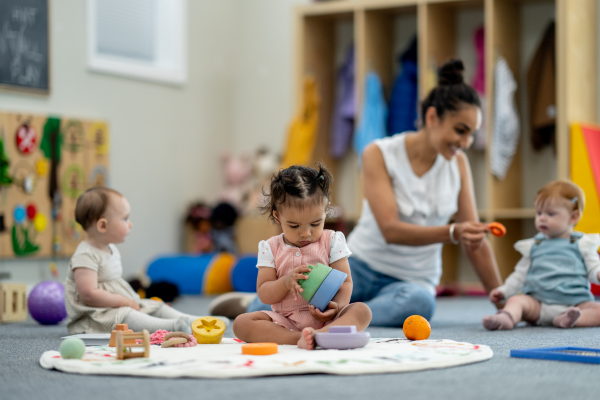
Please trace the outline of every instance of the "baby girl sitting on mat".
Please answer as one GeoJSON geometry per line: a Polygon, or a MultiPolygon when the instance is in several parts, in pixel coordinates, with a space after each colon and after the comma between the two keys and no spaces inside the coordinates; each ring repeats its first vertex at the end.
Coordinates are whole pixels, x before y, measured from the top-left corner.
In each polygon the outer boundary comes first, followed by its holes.
{"type": "Polygon", "coordinates": [[[535,226],[539,232],[534,238],[522,240],[515,244],[515,249],[521,253],[522,257],[505,283],[490,293],[490,298],[495,304],[507,298],[506,306],[495,315],[483,317],[484,328],[491,330],[509,330],[522,320],[538,325],[552,325],[561,328],[600,326],[600,303],[594,302],[594,298],[590,291],[590,281],[598,284],[600,280],[600,259],[597,251],[600,244],[600,236],[596,234],[584,234],[573,230],[582,216],[585,202],[583,190],[570,181],[555,181],[546,185],[538,192],[535,202],[536,213],[535,226]]]}
{"type": "Polygon", "coordinates": [[[115,244],[124,242],[132,227],[129,217],[130,205],[126,198],[117,191],[103,187],[95,187],[88,190],[78,198],[75,211],[75,219],[87,233],[87,238],[80,243],[71,259],[65,286],[65,304],[70,321],[67,326],[69,334],[109,332],[114,329],[116,324],[125,323],[134,331],[148,330],[152,332],[162,329],[170,331],[183,331],[191,334],[191,323],[199,317],[182,313],[161,302],[141,298],[121,276],[123,271],[119,252],[115,244]]]}
{"type": "Polygon", "coordinates": [[[235,336],[247,342],[274,342],[280,344],[295,344],[309,350],[316,348],[315,332],[327,332],[330,325],[355,325],[358,330],[364,330],[371,320],[371,310],[363,303],[350,303],[352,283],[348,258],[350,254],[343,233],[323,229],[330,203],[331,175],[324,166],[319,165],[319,170],[301,166],[293,166],[280,171],[272,179],[268,196],[268,203],[262,210],[281,227],[283,233],[259,244],[257,294],[263,303],[272,305],[272,311],[258,311],[237,316],[233,326],[235,336]],[[308,279],[309,266],[318,263],[328,265],[347,274],[347,278],[324,312],[307,303],[300,294],[303,290],[298,281],[308,279]]]}

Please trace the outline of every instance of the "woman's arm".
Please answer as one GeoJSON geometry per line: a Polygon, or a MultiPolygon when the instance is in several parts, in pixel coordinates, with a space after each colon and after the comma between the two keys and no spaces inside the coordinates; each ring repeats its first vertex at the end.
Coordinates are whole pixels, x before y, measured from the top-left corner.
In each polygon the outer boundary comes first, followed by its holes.
{"type": "MultiPolygon", "coordinates": [[[[390,179],[385,164],[382,152],[376,144],[369,144],[363,153],[362,162],[364,193],[382,234],[387,243],[414,246],[419,246],[440,243],[450,243],[449,231],[450,225],[434,226],[421,226],[404,222],[399,219],[399,211],[390,179]]],[[[469,222],[455,225],[455,238],[460,238],[463,242],[473,245],[479,246],[483,237],[483,232],[480,236],[472,235],[474,230],[484,232],[486,225],[469,222]],[[475,243],[470,242],[475,239],[475,243]]]]}
{"type": "MultiPolygon", "coordinates": [[[[491,245],[485,236],[485,231],[468,230],[459,233],[461,237],[468,236],[471,242],[462,241],[462,246],[485,288],[488,293],[492,290],[500,286],[502,283],[491,245]],[[478,246],[472,245],[473,243],[478,241],[482,244],[478,246]]],[[[472,223],[479,223],[479,218],[477,213],[473,191],[473,185],[471,172],[468,160],[466,156],[462,151],[456,155],[461,177],[461,188],[458,199],[458,210],[455,216],[455,220],[459,223],[471,222],[472,223]]]]}
{"type": "Polygon", "coordinates": [[[140,309],[139,305],[132,299],[122,296],[118,294],[110,293],[105,290],[98,288],[98,276],[97,271],[87,268],[74,268],[74,278],[79,295],[85,305],[92,307],[104,307],[115,308],[127,306],[139,311],[140,309]]]}

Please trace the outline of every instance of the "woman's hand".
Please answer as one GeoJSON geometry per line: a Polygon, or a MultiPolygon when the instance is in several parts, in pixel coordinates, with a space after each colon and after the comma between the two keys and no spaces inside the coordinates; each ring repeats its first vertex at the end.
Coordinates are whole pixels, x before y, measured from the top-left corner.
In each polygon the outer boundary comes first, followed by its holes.
{"type": "Polygon", "coordinates": [[[294,300],[298,300],[298,295],[303,292],[303,290],[298,281],[308,279],[308,275],[304,275],[303,273],[306,272],[310,273],[310,270],[307,265],[302,265],[295,268],[289,273],[283,277],[284,284],[287,289],[292,292],[294,296],[294,300]]]}
{"type": "Polygon", "coordinates": [[[497,304],[504,300],[505,298],[504,294],[499,290],[497,289],[495,289],[491,291],[489,295],[490,300],[495,304],[497,304]]]}
{"type": "Polygon", "coordinates": [[[318,321],[324,323],[333,319],[338,314],[339,310],[337,303],[330,301],[326,310],[322,312],[314,306],[312,305],[309,306],[309,311],[312,316],[318,321]]]}
{"type": "Polygon", "coordinates": [[[455,223],[454,234],[454,240],[459,240],[471,250],[478,250],[482,245],[486,236],[486,234],[489,230],[488,224],[477,222],[466,221],[466,222],[455,223]]]}

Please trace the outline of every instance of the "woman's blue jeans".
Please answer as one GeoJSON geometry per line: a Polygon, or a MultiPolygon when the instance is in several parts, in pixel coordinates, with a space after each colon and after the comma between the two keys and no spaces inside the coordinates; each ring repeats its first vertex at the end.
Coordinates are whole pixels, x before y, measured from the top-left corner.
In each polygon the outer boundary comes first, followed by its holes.
{"type": "MultiPolygon", "coordinates": [[[[349,261],[353,283],[353,290],[350,303],[363,302],[369,306],[372,312],[371,326],[394,327],[401,327],[407,317],[419,314],[430,321],[435,309],[435,297],[423,287],[417,284],[400,280],[372,270],[365,262],[351,255],[349,261]]],[[[251,312],[263,310],[271,310],[271,306],[263,304],[257,296],[248,307],[247,311],[251,312]]]]}

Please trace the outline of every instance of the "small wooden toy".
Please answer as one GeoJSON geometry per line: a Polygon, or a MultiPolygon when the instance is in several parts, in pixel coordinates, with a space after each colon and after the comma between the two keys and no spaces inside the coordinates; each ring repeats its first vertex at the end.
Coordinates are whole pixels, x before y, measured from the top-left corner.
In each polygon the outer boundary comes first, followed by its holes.
{"type": "Polygon", "coordinates": [[[150,342],[149,333],[146,329],[141,332],[127,333],[117,329],[116,334],[116,358],[120,360],[132,358],[148,358],[150,354],[150,342]],[[130,349],[143,346],[144,351],[140,352],[134,352],[130,349]],[[138,344],[135,339],[141,339],[142,343],[138,344]],[[134,344],[126,343],[130,341],[134,344]]]}
{"type": "MultiPolygon", "coordinates": [[[[109,342],[109,347],[116,347],[116,334],[119,330],[120,331],[124,333],[133,333],[133,330],[129,329],[128,328],[128,324],[117,324],[115,330],[112,331],[111,334],[109,342]]],[[[125,343],[126,345],[131,344],[135,344],[135,340],[127,340],[125,343]]]]}
{"type": "Polygon", "coordinates": [[[303,289],[302,296],[308,303],[314,306],[322,312],[325,311],[329,303],[333,298],[347,277],[347,274],[319,263],[314,266],[310,265],[307,267],[312,271],[309,273],[303,273],[310,278],[304,280],[300,280],[299,283],[303,289]]]}
{"type": "Polygon", "coordinates": [[[253,343],[249,344],[242,345],[242,354],[251,355],[267,355],[276,354],[278,351],[278,345],[275,343],[253,343]]]}
{"type": "Polygon", "coordinates": [[[184,344],[189,342],[190,341],[190,337],[187,333],[181,332],[175,331],[177,332],[171,332],[164,336],[164,340],[162,344],[161,345],[162,348],[172,347],[176,345],[177,344],[184,344]]]}
{"type": "Polygon", "coordinates": [[[550,348],[536,348],[511,350],[510,355],[511,357],[520,358],[526,358],[561,361],[578,362],[597,364],[600,364],[600,349],[575,347],[552,347],[550,348]]]}
{"type": "Polygon", "coordinates": [[[199,318],[193,322],[191,327],[194,336],[197,340],[199,344],[216,344],[220,343],[225,332],[226,327],[223,321],[217,318],[208,316],[199,318]]]}
{"type": "Polygon", "coordinates": [[[315,339],[317,345],[325,349],[333,349],[344,350],[364,347],[371,339],[370,333],[366,332],[357,332],[356,326],[352,325],[353,326],[331,326],[328,332],[316,332],[315,339]]]}
{"type": "Polygon", "coordinates": [[[494,236],[501,237],[505,235],[506,233],[506,228],[501,223],[495,222],[491,222],[488,226],[491,232],[494,236]]]}
{"type": "Polygon", "coordinates": [[[27,287],[25,284],[11,283],[0,283],[0,323],[24,321],[27,319],[27,295],[26,297],[27,287]]]}

